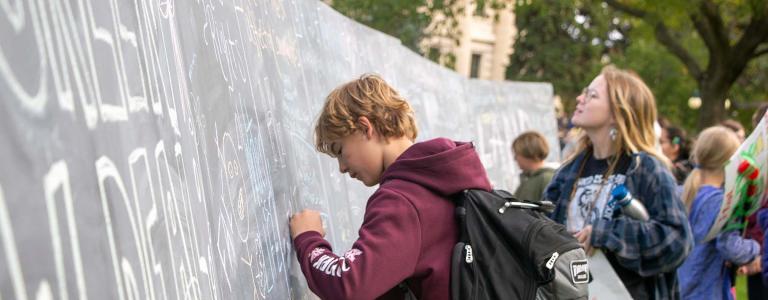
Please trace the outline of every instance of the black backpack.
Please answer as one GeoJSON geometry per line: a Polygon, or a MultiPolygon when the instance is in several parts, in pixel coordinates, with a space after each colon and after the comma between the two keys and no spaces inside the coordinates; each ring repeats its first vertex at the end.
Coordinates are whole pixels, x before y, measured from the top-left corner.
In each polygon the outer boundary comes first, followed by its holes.
{"type": "Polygon", "coordinates": [[[454,198],[460,238],[453,250],[451,266],[451,289],[452,299],[472,300],[477,299],[587,299],[588,293],[589,270],[585,253],[575,238],[561,225],[549,219],[545,214],[553,208],[552,202],[517,201],[509,192],[498,190],[491,192],[480,190],[466,190],[454,198]]]}

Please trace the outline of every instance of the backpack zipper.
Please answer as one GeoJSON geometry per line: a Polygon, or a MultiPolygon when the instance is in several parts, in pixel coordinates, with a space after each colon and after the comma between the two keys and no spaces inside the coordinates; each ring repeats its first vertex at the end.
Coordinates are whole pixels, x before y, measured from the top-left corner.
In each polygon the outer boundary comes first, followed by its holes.
{"type": "Polygon", "coordinates": [[[556,261],[559,256],[559,253],[555,251],[545,265],[546,268],[550,270],[552,270],[556,261]]]}
{"type": "Polygon", "coordinates": [[[466,256],[465,254],[465,259],[466,263],[472,263],[474,259],[473,258],[473,254],[471,245],[467,244],[465,246],[466,256]]]}

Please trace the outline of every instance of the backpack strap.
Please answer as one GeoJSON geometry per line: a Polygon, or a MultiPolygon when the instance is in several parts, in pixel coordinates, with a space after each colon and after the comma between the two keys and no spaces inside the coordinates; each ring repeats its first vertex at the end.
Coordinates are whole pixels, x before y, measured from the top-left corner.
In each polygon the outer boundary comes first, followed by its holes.
{"type": "Polygon", "coordinates": [[[506,200],[505,206],[500,208],[499,212],[503,213],[507,208],[512,207],[523,209],[529,209],[537,211],[544,213],[550,213],[555,210],[555,205],[551,201],[545,200],[541,200],[537,201],[531,200],[518,199],[513,195],[509,192],[504,190],[493,190],[492,192],[506,200]]]}
{"type": "Polygon", "coordinates": [[[416,300],[418,299],[411,289],[409,287],[406,282],[405,280],[397,285],[397,288],[402,292],[404,297],[403,300],[416,300]]]}
{"type": "Polygon", "coordinates": [[[469,190],[463,190],[463,191],[453,196],[453,200],[455,207],[454,214],[455,212],[456,221],[458,222],[457,227],[459,234],[459,242],[469,243],[469,237],[467,228],[466,223],[466,210],[464,206],[465,197],[469,197],[469,190]]]}

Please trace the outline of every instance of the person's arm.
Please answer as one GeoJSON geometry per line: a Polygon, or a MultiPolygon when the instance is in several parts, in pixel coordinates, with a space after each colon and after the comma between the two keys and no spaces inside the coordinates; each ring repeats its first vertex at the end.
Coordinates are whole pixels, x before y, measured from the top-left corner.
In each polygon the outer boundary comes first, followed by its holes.
{"type": "MultiPolygon", "coordinates": [[[[725,260],[739,266],[755,263],[754,261],[759,254],[759,244],[754,240],[742,238],[738,231],[720,232],[715,238],[715,247],[725,260]]],[[[698,208],[697,212],[691,219],[691,224],[694,235],[695,243],[702,243],[716,221],[724,196],[722,190],[718,190],[707,194],[707,198],[696,199],[694,203],[698,208]]],[[[746,270],[751,268],[743,268],[746,270]]]]}
{"type": "Polygon", "coordinates": [[[373,299],[380,296],[410,276],[415,269],[421,246],[421,225],[416,211],[410,202],[397,192],[379,189],[369,202],[362,226],[359,232],[359,237],[350,250],[341,256],[334,254],[329,243],[316,231],[309,231],[299,234],[294,240],[298,260],[310,289],[322,299],[373,299]]]}
{"type": "Polygon", "coordinates": [[[739,266],[749,263],[759,255],[760,247],[756,241],[749,239],[742,238],[737,230],[732,230],[727,232],[722,232],[717,235],[715,245],[718,252],[722,255],[725,260],[729,261],[738,266],[739,266]]]}
{"type": "MultiPolygon", "coordinates": [[[[745,265],[753,261],[760,254],[760,245],[755,241],[741,236],[740,231],[735,230],[731,230],[726,232],[720,232],[715,238],[715,246],[718,252],[722,255],[725,260],[730,262],[737,266],[745,265]]],[[[716,199],[710,199],[706,203],[710,215],[714,215],[709,223],[708,229],[713,225],[723,199],[723,192],[716,193],[716,199]]]]}
{"type": "Polygon", "coordinates": [[[615,254],[619,263],[623,266],[638,273],[642,276],[649,276],[674,270],[683,262],[693,246],[693,238],[685,209],[681,201],[674,191],[675,181],[671,174],[652,158],[646,156],[641,163],[640,168],[633,175],[637,183],[636,190],[631,191],[646,207],[650,216],[650,221],[640,221],[621,215],[612,219],[599,218],[593,225],[590,243],[594,247],[607,249],[615,254]]]}
{"type": "Polygon", "coordinates": [[[565,187],[562,186],[565,184],[566,167],[563,166],[556,171],[552,179],[543,191],[542,200],[546,200],[550,201],[555,204],[555,210],[548,216],[556,222],[564,222],[565,211],[567,211],[567,203],[558,203],[562,192],[565,187]]]}
{"type": "Polygon", "coordinates": [[[556,202],[560,197],[562,187],[563,179],[563,175],[560,169],[556,172],[546,186],[543,191],[543,198],[551,201],[556,202]]]}

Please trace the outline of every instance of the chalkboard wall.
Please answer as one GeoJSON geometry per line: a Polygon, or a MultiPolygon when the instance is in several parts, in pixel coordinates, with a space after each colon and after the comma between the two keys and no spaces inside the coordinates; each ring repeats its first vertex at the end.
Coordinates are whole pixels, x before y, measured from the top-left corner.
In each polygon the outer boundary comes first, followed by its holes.
{"type": "MultiPolygon", "coordinates": [[[[297,266],[288,231],[288,216],[304,207],[322,210],[328,237],[338,253],[344,251],[356,239],[366,200],[373,190],[339,174],[335,161],[313,151],[312,126],[327,93],[334,87],[367,72],[379,73],[411,101],[417,113],[421,140],[441,136],[474,141],[495,186],[514,189],[519,171],[509,151],[512,138],[527,128],[545,132],[551,145],[557,145],[551,85],[539,83],[502,83],[466,79],[407,50],[397,40],[349,20],[319,1],[171,0],[0,0],[0,260],[0,299],[313,299],[297,266]]],[[[554,146],[552,159],[560,154],[554,146]]]]}

